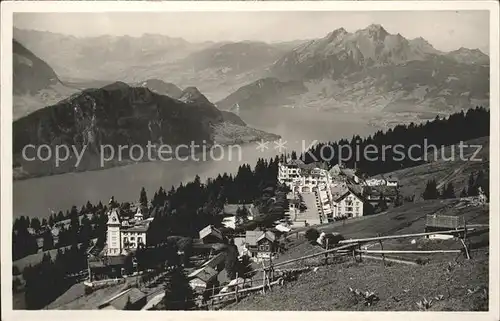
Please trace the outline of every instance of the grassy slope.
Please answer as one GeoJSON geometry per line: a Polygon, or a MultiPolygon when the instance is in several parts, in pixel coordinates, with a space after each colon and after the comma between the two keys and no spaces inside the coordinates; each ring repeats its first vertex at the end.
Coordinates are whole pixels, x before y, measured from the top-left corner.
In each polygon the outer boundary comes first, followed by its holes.
{"type": "MultiPolygon", "coordinates": [[[[443,299],[433,303],[429,310],[487,310],[488,268],[488,255],[489,233],[482,231],[469,236],[472,259],[466,261],[462,254],[414,255],[389,255],[385,256],[410,260],[421,259],[429,263],[419,266],[411,266],[396,264],[384,267],[382,262],[368,260],[358,263],[347,257],[337,259],[336,264],[320,267],[317,271],[304,274],[296,281],[277,288],[265,296],[256,294],[228,307],[232,310],[386,310],[405,311],[418,309],[416,302],[425,298],[429,300],[443,294],[443,299]],[[357,301],[349,291],[349,287],[363,291],[374,291],[381,299],[374,306],[367,306],[357,301]]],[[[360,238],[387,235],[424,232],[425,218],[427,214],[458,215],[465,217],[468,224],[489,224],[489,206],[470,207],[456,198],[452,200],[437,200],[408,203],[380,214],[318,226],[318,230],[328,232],[339,232],[346,238],[360,238]]],[[[439,182],[453,182],[457,195],[466,184],[470,173],[481,169],[489,173],[488,151],[489,137],[467,142],[485,146],[477,157],[484,159],[478,162],[450,161],[438,160],[428,164],[389,173],[400,178],[402,195],[422,194],[428,179],[434,178],[439,182]]],[[[456,240],[430,240],[423,238],[416,238],[416,243],[411,245],[411,239],[384,241],[384,249],[460,249],[462,245],[456,240]]],[[[318,252],[322,249],[304,241],[291,239],[288,250],[275,261],[283,261],[318,252]]],[[[321,258],[314,258],[284,267],[318,264],[321,258]]],[[[370,249],[380,249],[379,244],[370,244],[370,249]]],[[[473,148],[464,154],[472,154],[473,148]]]]}
{"type": "MultiPolygon", "coordinates": [[[[482,161],[466,161],[460,160],[460,153],[457,145],[455,145],[455,160],[451,161],[444,160],[440,157],[435,161],[419,166],[404,169],[384,174],[387,177],[393,176],[399,178],[401,187],[400,191],[402,195],[407,196],[415,195],[415,199],[420,198],[425,188],[427,181],[433,178],[439,183],[446,182],[452,182],[455,188],[455,192],[458,197],[463,187],[466,187],[470,173],[477,173],[480,169],[484,171],[486,175],[489,175],[489,137],[483,137],[465,142],[468,145],[482,145],[481,151],[474,158],[482,161]]],[[[476,149],[475,147],[464,148],[464,155],[466,159],[471,159],[476,149]]],[[[451,156],[452,147],[446,147],[444,154],[446,158],[451,156]]],[[[428,161],[432,160],[433,156],[428,155],[428,161]]],[[[379,175],[374,177],[381,177],[379,175]]]]}
{"type": "Polygon", "coordinates": [[[274,289],[265,296],[257,294],[242,300],[239,304],[229,306],[230,310],[377,310],[404,311],[417,310],[416,302],[425,298],[429,300],[443,294],[443,299],[433,304],[430,310],[487,310],[487,300],[483,289],[487,289],[488,281],[488,265],[486,256],[481,256],[469,261],[462,260],[453,264],[451,273],[447,270],[448,262],[437,262],[422,266],[391,265],[385,267],[379,262],[365,260],[361,263],[354,263],[351,259],[335,265],[320,267],[318,271],[305,274],[299,277],[298,281],[274,289]],[[374,291],[381,300],[374,305],[366,306],[361,302],[357,302],[349,291],[349,287],[363,291],[374,291]],[[468,294],[470,290],[476,293],[468,294]]]}
{"type": "MultiPolygon", "coordinates": [[[[415,255],[386,256],[411,260],[418,258],[429,261],[426,265],[412,266],[393,264],[384,268],[381,261],[364,260],[360,263],[356,263],[349,257],[338,259],[335,264],[320,267],[318,271],[304,274],[296,281],[274,290],[265,297],[257,294],[227,308],[237,310],[417,310],[416,302],[424,298],[431,299],[436,296],[443,295],[443,300],[434,303],[430,310],[472,310],[485,309],[487,298],[483,290],[488,288],[488,232],[470,236],[472,259],[467,261],[461,254],[415,255]],[[370,308],[356,301],[349,291],[349,287],[363,291],[374,291],[380,298],[380,302],[370,308]],[[448,263],[452,263],[452,273],[447,272],[448,263]],[[477,291],[470,295],[468,290],[477,291]]],[[[464,215],[470,224],[488,224],[488,207],[463,207],[459,201],[446,201],[429,201],[418,204],[409,204],[390,210],[386,213],[351,221],[344,225],[340,222],[322,226],[320,230],[341,232],[346,238],[371,237],[379,234],[399,234],[423,232],[426,215],[437,212],[448,215],[464,215]]],[[[460,249],[462,245],[456,240],[437,240],[433,241],[423,238],[416,238],[416,244],[410,244],[411,239],[392,241],[384,241],[384,249],[460,249]]],[[[319,252],[321,249],[304,241],[292,241],[291,248],[276,261],[283,261],[319,252]]],[[[322,258],[314,258],[307,261],[286,266],[284,268],[297,267],[303,265],[317,265],[322,258]]],[[[377,244],[369,249],[379,248],[377,244]]]]}

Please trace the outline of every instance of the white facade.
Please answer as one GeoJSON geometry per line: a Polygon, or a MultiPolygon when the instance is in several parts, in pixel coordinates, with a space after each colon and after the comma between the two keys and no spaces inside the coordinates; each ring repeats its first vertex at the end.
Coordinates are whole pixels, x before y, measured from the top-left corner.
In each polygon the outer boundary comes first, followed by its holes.
{"type": "Polygon", "coordinates": [[[387,183],[385,179],[372,179],[374,178],[365,180],[365,185],[368,186],[385,186],[387,183]]]}
{"type": "Polygon", "coordinates": [[[343,196],[335,202],[337,206],[336,207],[336,213],[335,217],[346,217],[350,218],[355,217],[359,217],[363,216],[363,202],[360,198],[350,191],[343,196]]]}
{"type": "MultiPolygon", "coordinates": [[[[363,215],[363,201],[350,190],[347,183],[349,180],[355,184],[359,184],[360,180],[355,174],[355,170],[344,168],[337,165],[328,170],[309,167],[300,161],[295,160],[287,164],[279,163],[278,181],[291,189],[293,196],[297,193],[306,194],[313,193],[315,197],[316,205],[320,218],[320,222],[326,222],[335,218],[344,217],[358,217],[363,215]]],[[[386,185],[386,180],[382,179],[370,179],[364,183],[369,186],[373,186],[386,185]]],[[[296,213],[296,209],[292,201],[290,204],[290,214],[296,213]]]]}
{"type": "Polygon", "coordinates": [[[127,249],[137,249],[141,244],[144,245],[146,244],[146,229],[141,227],[133,227],[129,229],[121,231],[121,240],[122,248],[127,249]]]}
{"type": "Polygon", "coordinates": [[[107,252],[106,250],[108,256],[112,256],[121,255],[121,249],[122,251],[120,236],[120,227],[121,225],[119,219],[118,213],[115,209],[108,215],[107,230],[107,252]]]}
{"type": "Polygon", "coordinates": [[[108,215],[107,230],[106,254],[109,256],[114,256],[123,255],[126,250],[133,249],[137,249],[141,244],[145,246],[149,221],[143,221],[140,210],[135,214],[134,219],[136,221],[136,225],[130,225],[126,220],[121,224],[117,209],[113,209],[108,215]]]}
{"type": "Polygon", "coordinates": [[[396,181],[394,181],[388,180],[386,186],[391,187],[396,187],[398,186],[398,182],[396,181]]]}
{"type": "Polygon", "coordinates": [[[294,163],[290,164],[284,164],[280,163],[278,173],[278,180],[281,184],[285,184],[287,186],[291,189],[293,193],[297,192],[304,193],[312,193],[319,184],[326,184],[330,183],[330,177],[327,170],[322,169],[318,168],[310,169],[300,169],[300,162],[296,162],[299,164],[294,163]]]}

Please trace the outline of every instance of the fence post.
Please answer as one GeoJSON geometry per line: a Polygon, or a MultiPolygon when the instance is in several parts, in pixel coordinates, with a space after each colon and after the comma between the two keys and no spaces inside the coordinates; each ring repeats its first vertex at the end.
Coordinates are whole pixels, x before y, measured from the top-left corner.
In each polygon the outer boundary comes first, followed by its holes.
{"type": "MultiPolygon", "coordinates": [[[[385,255],[386,254],[382,253],[382,259],[384,267],[386,264],[385,259],[385,255]]],[[[382,251],[384,250],[382,240],[379,240],[379,243],[382,251]]],[[[381,236],[379,232],[378,237],[380,237],[381,236]]]]}
{"type": "MultiPolygon", "coordinates": [[[[325,265],[328,265],[328,253],[329,252],[325,253],[325,265]]],[[[329,248],[329,240],[327,237],[326,242],[326,250],[330,249],[329,248]]]]}
{"type": "Polygon", "coordinates": [[[263,294],[265,295],[266,279],[266,271],[264,262],[262,260],[263,272],[263,294]]]}
{"type": "Polygon", "coordinates": [[[238,281],[238,273],[236,273],[236,284],[235,295],[236,303],[238,303],[238,290],[239,286],[238,281]]]}
{"type": "Polygon", "coordinates": [[[470,256],[467,243],[467,224],[464,216],[464,233],[462,242],[465,250],[465,253],[467,257],[467,259],[470,259],[470,256]]]}

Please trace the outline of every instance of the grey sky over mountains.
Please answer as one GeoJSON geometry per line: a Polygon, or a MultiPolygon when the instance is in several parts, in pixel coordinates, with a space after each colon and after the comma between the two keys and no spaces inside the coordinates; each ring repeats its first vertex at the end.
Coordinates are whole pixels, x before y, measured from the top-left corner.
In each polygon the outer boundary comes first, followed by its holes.
{"type": "Polygon", "coordinates": [[[331,12],[325,11],[291,12],[212,12],[110,13],[14,13],[14,26],[18,28],[48,31],[78,36],[121,35],[139,36],[145,33],[160,34],[175,37],[181,37],[191,42],[214,41],[232,41],[251,40],[271,42],[324,37],[328,33],[343,26],[349,33],[364,28],[373,23],[380,24],[390,33],[395,34],[399,33],[408,39],[422,37],[429,41],[436,49],[447,51],[455,50],[461,47],[480,50],[489,54],[489,11],[425,11],[331,12]]]}

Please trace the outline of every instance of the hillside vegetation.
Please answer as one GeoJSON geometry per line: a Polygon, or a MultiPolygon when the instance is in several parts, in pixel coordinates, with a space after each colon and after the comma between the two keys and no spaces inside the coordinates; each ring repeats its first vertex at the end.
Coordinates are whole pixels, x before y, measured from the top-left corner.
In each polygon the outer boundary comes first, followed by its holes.
{"type": "MultiPolygon", "coordinates": [[[[386,267],[380,260],[371,260],[365,257],[361,262],[357,262],[349,255],[330,260],[330,265],[322,265],[323,256],[297,262],[283,267],[288,268],[320,265],[318,269],[302,275],[296,281],[287,283],[282,287],[275,287],[264,296],[256,293],[227,308],[231,310],[350,310],[405,311],[418,310],[417,302],[425,299],[434,301],[427,310],[442,311],[465,311],[488,310],[488,232],[483,230],[470,236],[471,259],[467,260],[464,255],[455,253],[419,255],[386,255],[386,258],[404,259],[425,264],[417,266],[393,263],[387,263],[386,267]],[[373,291],[380,300],[374,304],[367,306],[350,292],[349,288],[365,291],[373,291]]],[[[418,203],[406,204],[381,214],[321,226],[317,230],[328,232],[335,231],[340,233],[346,238],[361,238],[382,235],[391,235],[424,232],[426,214],[463,215],[469,224],[489,224],[489,207],[467,207],[457,200],[435,200],[418,203]]],[[[398,240],[384,241],[384,249],[426,250],[435,249],[461,249],[461,244],[456,240],[431,240],[417,237],[414,245],[411,238],[398,240]]],[[[275,262],[280,262],[320,252],[321,248],[310,244],[305,241],[292,241],[289,250],[275,262]]],[[[367,246],[371,249],[381,249],[376,246],[367,246]]]]}

